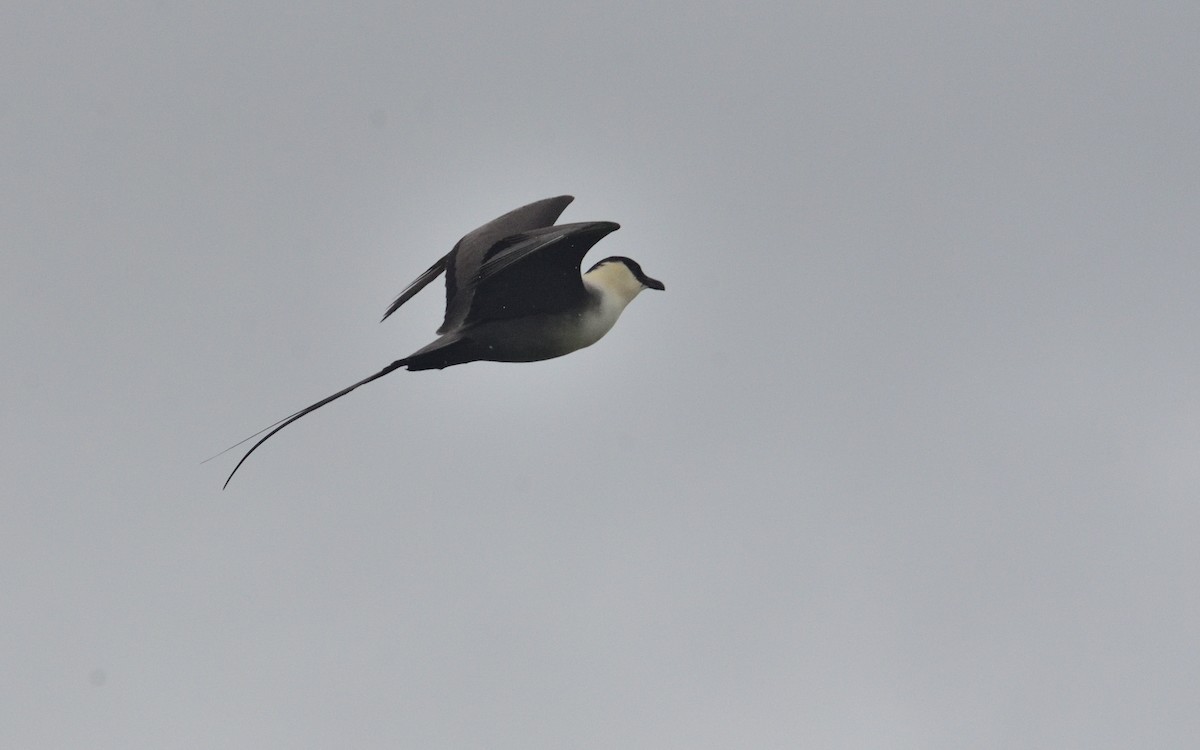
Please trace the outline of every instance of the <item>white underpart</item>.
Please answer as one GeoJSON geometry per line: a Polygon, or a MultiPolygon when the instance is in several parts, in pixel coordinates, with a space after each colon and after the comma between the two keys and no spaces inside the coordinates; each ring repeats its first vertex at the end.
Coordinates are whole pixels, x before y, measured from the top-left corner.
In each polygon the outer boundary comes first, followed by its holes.
{"type": "Polygon", "coordinates": [[[581,315],[576,333],[579,348],[593,344],[606,334],[613,326],[627,305],[645,288],[628,269],[623,263],[607,263],[583,275],[584,285],[589,291],[598,296],[599,304],[581,315]]]}
{"type": "Polygon", "coordinates": [[[609,263],[583,275],[583,282],[591,300],[581,309],[547,315],[479,322],[466,331],[470,339],[482,348],[478,358],[499,361],[535,361],[558,357],[594,344],[612,328],[629,302],[645,288],[623,263],[609,263]]]}

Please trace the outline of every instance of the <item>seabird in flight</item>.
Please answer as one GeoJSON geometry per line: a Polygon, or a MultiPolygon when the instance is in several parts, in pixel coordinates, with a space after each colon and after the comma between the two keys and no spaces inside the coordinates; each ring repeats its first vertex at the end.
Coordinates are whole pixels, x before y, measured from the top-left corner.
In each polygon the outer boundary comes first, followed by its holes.
{"type": "Polygon", "coordinates": [[[593,245],[620,226],[612,222],[588,222],[554,225],[573,197],[561,196],[538,201],[506,213],[467,234],[446,254],[404,289],[383,315],[384,320],[444,271],[446,278],[446,312],[436,340],[404,358],[395,361],[378,372],[306,408],[237,443],[227,451],[269,430],[241,459],[225,481],[225,487],[246,459],[270,437],[296,420],[370,382],[403,367],[411,371],[442,368],[474,361],[527,362],[555,358],[595,343],[610,330],[628,303],[644,289],[664,290],[663,283],[645,275],[637,262],[618,255],[602,259],[581,276],[581,260],[593,245]]]}

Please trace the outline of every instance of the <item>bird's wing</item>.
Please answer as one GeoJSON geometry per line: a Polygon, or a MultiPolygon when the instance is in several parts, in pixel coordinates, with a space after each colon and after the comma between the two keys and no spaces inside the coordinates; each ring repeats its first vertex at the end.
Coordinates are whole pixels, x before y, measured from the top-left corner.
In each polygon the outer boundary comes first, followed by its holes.
{"type": "Polygon", "coordinates": [[[471,282],[476,278],[491,249],[505,238],[553,225],[565,209],[573,200],[573,196],[565,195],[534,202],[509,212],[470,232],[461,239],[447,257],[446,274],[446,307],[445,318],[437,333],[445,333],[464,324],[471,306],[475,288],[471,282]]]}
{"type": "Polygon", "coordinates": [[[447,255],[441,258],[402,291],[390,305],[382,319],[387,318],[444,271],[446,272],[446,318],[438,333],[444,332],[455,325],[452,320],[460,322],[469,306],[469,298],[455,302],[460,288],[455,279],[472,277],[488,249],[505,237],[554,224],[574,197],[565,195],[534,202],[509,212],[483,225],[464,236],[447,255]]]}
{"type": "Polygon", "coordinates": [[[448,254],[437,261],[404,289],[391,304],[381,319],[381,323],[402,305],[414,296],[446,269],[448,260],[452,256],[448,254]]]}
{"type": "Polygon", "coordinates": [[[471,302],[464,323],[482,320],[509,319],[576,309],[586,304],[587,294],[581,277],[580,268],[583,257],[600,239],[620,227],[614,222],[587,222],[541,228],[504,239],[490,248],[476,274],[465,287],[471,290],[471,302]]]}

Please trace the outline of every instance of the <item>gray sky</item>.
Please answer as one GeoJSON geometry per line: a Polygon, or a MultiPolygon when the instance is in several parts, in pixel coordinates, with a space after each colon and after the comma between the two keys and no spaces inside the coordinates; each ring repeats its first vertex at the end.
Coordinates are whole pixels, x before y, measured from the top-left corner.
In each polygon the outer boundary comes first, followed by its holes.
{"type": "Polygon", "coordinates": [[[0,14],[0,194],[5,496],[0,545],[0,746],[50,748],[1188,748],[1200,745],[1200,294],[1200,7],[1195,3],[607,3],[200,3],[8,4],[0,14]],[[592,255],[629,254],[669,290],[638,298],[597,346],[556,361],[393,374],[279,433],[220,491],[237,454],[199,464],[220,448],[426,344],[441,319],[441,289],[429,289],[382,326],[376,322],[394,295],[469,229],[519,204],[564,192],[578,196],[563,218],[623,223],[592,255]]]}

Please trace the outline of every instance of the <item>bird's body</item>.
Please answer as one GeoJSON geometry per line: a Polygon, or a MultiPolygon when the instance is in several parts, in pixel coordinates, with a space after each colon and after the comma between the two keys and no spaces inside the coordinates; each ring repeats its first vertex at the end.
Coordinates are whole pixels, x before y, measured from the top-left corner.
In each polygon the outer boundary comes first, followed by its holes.
{"type": "Polygon", "coordinates": [[[561,196],[536,202],[505,214],[464,236],[447,255],[437,261],[398,296],[384,315],[384,320],[440,274],[446,273],[446,314],[437,339],[405,358],[397,360],[379,372],[265,429],[270,431],[245,453],[226,481],[226,485],[244,461],[266,440],[295,420],[365,384],[403,367],[411,371],[443,368],[474,361],[529,362],[558,357],[594,344],[611,329],[627,304],[644,289],[664,289],[663,284],[646,276],[636,262],[620,256],[606,258],[581,275],[581,261],[592,245],[620,226],[609,221],[553,225],[573,197],[561,196]]]}

